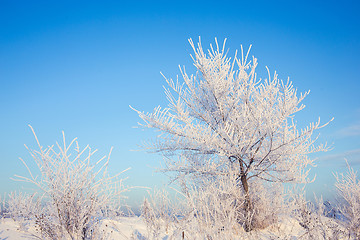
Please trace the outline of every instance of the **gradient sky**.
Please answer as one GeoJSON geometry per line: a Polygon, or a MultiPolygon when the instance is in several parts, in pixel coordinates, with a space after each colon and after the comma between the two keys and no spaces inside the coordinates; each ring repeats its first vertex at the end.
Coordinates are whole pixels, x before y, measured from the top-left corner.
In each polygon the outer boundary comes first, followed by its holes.
{"type": "MultiPolygon", "coordinates": [[[[141,110],[150,111],[158,105],[167,106],[162,86],[166,83],[159,71],[166,76],[174,78],[179,74],[178,65],[186,66],[188,73],[194,72],[190,56],[192,50],[187,40],[201,37],[204,48],[214,41],[215,36],[221,43],[226,37],[230,57],[242,45],[246,48],[252,43],[251,54],[258,58],[259,64],[258,68],[259,74],[265,77],[265,65],[272,72],[276,70],[282,79],[290,78],[299,92],[312,91],[304,102],[307,107],[296,116],[300,127],[317,120],[319,115],[324,123],[334,117],[334,121],[327,127],[320,130],[319,143],[327,142],[333,146],[333,151],[316,155],[318,167],[311,172],[317,175],[317,180],[308,186],[308,193],[316,192],[327,197],[333,193],[334,171],[345,171],[345,156],[355,169],[360,169],[360,5],[355,1],[213,1],[148,1],[56,1],[2,1],[0,3],[0,137],[0,193],[23,189],[19,183],[10,179],[14,174],[26,175],[26,170],[20,161],[19,156],[31,164],[31,159],[23,144],[36,148],[35,141],[27,124],[33,126],[42,144],[46,146],[61,140],[61,131],[65,131],[68,140],[77,137],[81,146],[89,145],[99,150],[99,157],[106,154],[114,146],[110,166],[114,174],[131,166],[129,171],[123,174],[127,178],[126,185],[133,186],[161,187],[169,181],[162,174],[153,172],[161,163],[161,156],[140,151],[138,145],[155,137],[155,131],[136,129],[139,118],[129,105],[141,110]]],[[[147,193],[143,188],[128,192],[130,205],[137,205],[147,193]]]]}

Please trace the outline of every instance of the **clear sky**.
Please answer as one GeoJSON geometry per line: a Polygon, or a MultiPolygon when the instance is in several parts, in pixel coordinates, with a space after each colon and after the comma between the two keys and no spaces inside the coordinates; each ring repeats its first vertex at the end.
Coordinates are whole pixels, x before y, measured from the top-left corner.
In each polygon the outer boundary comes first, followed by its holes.
{"type": "MultiPolygon", "coordinates": [[[[167,178],[153,171],[160,166],[161,157],[138,150],[141,143],[157,136],[153,131],[134,128],[140,120],[135,112],[130,109],[129,104],[140,110],[150,111],[158,105],[166,106],[167,102],[162,87],[165,83],[160,71],[166,76],[174,78],[179,74],[178,65],[185,65],[188,72],[195,72],[190,59],[191,48],[187,41],[189,37],[196,40],[201,36],[204,48],[214,41],[215,36],[221,43],[226,37],[230,57],[241,44],[246,48],[252,43],[252,55],[258,58],[260,74],[267,65],[272,73],[275,69],[283,80],[289,76],[300,93],[310,89],[311,93],[305,101],[306,107],[297,117],[300,126],[321,118],[323,122],[336,118],[329,126],[320,130],[319,142],[327,142],[333,146],[332,152],[318,154],[318,167],[311,171],[317,174],[317,181],[309,186],[308,191],[330,196],[334,179],[332,172],[345,170],[344,156],[355,169],[360,169],[360,6],[356,1],[253,1],[102,1],[7,1],[1,0],[0,8],[0,193],[21,189],[20,184],[10,179],[14,174],[27,175],[18,157],[32,161],[23,145],[37,146],[28,125],[32,125],[43,145],[51,145],[60,140],[62,129],[69,139],[77,137],[82,147],[87,144],[99,150],[99,157],[114,147],[110,165],[114,174],[127,168],[132,167],[124,176],[130,186],[160,186],[167,183],[167,178]]],[[[131,204],[137,204],[146,195],[144,190],[138,189],[129,193],[131,204]]]]}

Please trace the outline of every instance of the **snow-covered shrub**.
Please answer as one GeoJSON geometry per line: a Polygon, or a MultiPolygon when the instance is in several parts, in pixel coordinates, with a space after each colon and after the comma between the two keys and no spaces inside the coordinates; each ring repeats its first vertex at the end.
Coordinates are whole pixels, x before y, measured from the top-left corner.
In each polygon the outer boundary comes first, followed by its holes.
{"type": "Polygon", "coordinates": [[[202,183],[197,182],[191,185],[189,184],[185,196],[184,217],[181,222],[180,227],[187,239],[227,239],[237,232],[243,231],[242,227],[243,227],[247,219],[242,216],[241,214],[244,204],[245,197],[236,185],[235,178],[221,177],[203,179],[202,183]]]}
{"type": "Polygon", "coordinates": [[[160,235],[164,233],[168,234],[170,229],[173,229],[175,224],[178,222],[177,215],[181,215],[178,206],[174,205],[170,199],[168,194],[165,190],[159,191],[161,190],[156,190],[151,194],[149,194],[149,198],[146,198],[143,203],[141,209],[141,215],[146,225],[148,233],[148,239],[159,239],[160,235]]]}
{"type": "Polygon", "coordinates": [[[38,195],[36,193],[32,194],[28,194],[21,192],[11,192],[8,196],[8,197],[6,201],[6,216],[7,216],[15,220],[20,219],[32,219],[39,209],[40,207],[40,203],[39,198],[35,195],[38,195]]]}
{"type": "Polygon", "coordinates": [[[357,173],[347,162],[348,170],[345,175],[336,173],[335,175],[336,181],[335,186],[337,190],[338,200],[338,208],[345,227],[347,231],[349,237],[352,237],[356,239],[360,239],[360,182],[357,177],[357,173]]]}
{"type": "Polygon", "coordinates": [[[332,239],[343,239],[345,236],[344,228],[341,227],[340,221],[334,218],[327,217],[334,209],[327,208],[322,199],[323,198],[316,198],[314,203],[306,200],[303,193],[296,196],[294,200],[294,209],[293,216],[297,219],[299,224],[303,228],[304,232],[301,236],[302,239],[307,239],[311,240],[316,239],[325,239],[323,240],[332,239]]]}
{"type": "Polygon", "coordinates": [[[32,195],[21,192],[11,192],[7,197],[4,207],[4,215],[12,219],[19,224],[21,229],[26,229],[26,225],[29,223],[28,220],[32,220],[39,211],[41,206],[40,199],[36,193],[30,194],[32,195]]]}
{"type": "MultiPolygon", "coordinates": [[[[203,178],[200,182],[200,178],[194,178],[192,182],[184,182],[185,179],[181,180],[183,189],[174,199],[170,200],[166,191],[157,192],[144,201],[142,211],[142,215],[149,230],[152,239],[157,239],[160,233],[167,233],[171,238],[178,239],[184,234],[185,239],[232,239],[245,234],[246,228],[249,224],[258,229],[262,229],[277,222],[277,219],[280,214],[287,213],[287,208],[280,190],[275,186],[257,186],[258,192],[251,192],[251,198],[254,204],[250,213],[245,210],[245,192],[239,191],[238,182],[235,176],[217,176],[203,178]]],[[[263,184],[260,182],[251,182],[251,184],[263,184]]]]}
{"type": "Polygon", "coordinates": [[[188,206],[190,206],[192,211],[196,212],[196,220],[199,224],[199,227],[205,226],[204,232],[210,232],[217,233],[219,228],[224,232],[231,232],[243,230],[248,231],[247,227],[250,226],[257,229],[262,229],[276,222],[279,215],[287,210],[284,203],[283,192],[280,185],[275,183],[264,185],[264,182],[257,181],[257,179],[252,179],[248,182],[251,189],[248,195],[251,202],[250,208],[248,208],[246,199],[247,197],[244,191],[239,190],[239,183],[237,179],[233,174],[222,176],[217,176],[200,184],[198,181],[189,187],[186,197],[188,206]]]}
{"type": "Polygon", "coordinates": [[[159,219],[154,211],[154,209],[149,203],[147,199],[145,199],[141,207],[141,215],[146,225],[148,233],[148,237],[150,240],[152,236],[152,238],[157,238],[160,234],[161,228],[161,224],[159,223],[159,219]]]}
{"type": "Polygon", "coordinates": [[[45,148],[39,143],[38,139],[34,133],[39,149],[37,150],[28,149],[32,157],[35,161],[40,171],[41,176],[34,176],[25,161],[22,161],[28,170],[30,177],[18,176],[18,180],[29,182],[35,184],[41,193],[44,204],[42,208],[35,217],[37,229],[40,233],[42,238],[47,239],[82,239],[93,238],[95,233],[99,233],[98,229],[101,219],[112,212],[119,212],[120,203],[120,199],[124,190],[121,179],[117,175],[113,177],[108,174],[107,170],[109,157],[104,157],[93,162],[92,157],[96,151],[87,146],[81,150],[75,138],[68,144],[66,144],[64,133],[62,146],[56,142],[56,147],[52,146],[45,148]]]}
{"type": "Polygon", "coordinates": [[[284,215],[289,214],[290,210],[286,203],[286,195],[282,185],[278,183],[271,183],[258,181],[257,179],[252,179],[249,184],[251,187],[250,196],[252,204],[250,211],[243,211],[242,215],[249,223],[244,225],[244,229],[247,226],[251,226],[256,229],[263,229],[273,224],[277,223],[279,217],[284,215]]]}
{"type": "Polygon", "coordinates": [[[0,220],[4,217],[6,212],[5,211],[5,198],[2,198],[0,194],[0,220]]]}
{"type": "Polygon", "coordinates": [[[179,194],[176,199],[170,200],[167,193],[163,191],[156,192],[143,202],[142,215],[148,229],[148,239],[158,239],[163,234],[167,234],[170,239],[182,239],[183,236],[186,239],[208,239],[212,237],[218,237],[217,239],[230,239],[219,237],[227,234],[232,234],[233,231],[242,228],[237,222],[236,214],[236,208],[234,208],[235,200],[230,196],[220,196],[211,192],[212,188],[210,186],[208,190],[202,189],[188,189],[189,195],[185,195],[179,194]],[[236,227],[232,227],[235,223],[236,227]]]}

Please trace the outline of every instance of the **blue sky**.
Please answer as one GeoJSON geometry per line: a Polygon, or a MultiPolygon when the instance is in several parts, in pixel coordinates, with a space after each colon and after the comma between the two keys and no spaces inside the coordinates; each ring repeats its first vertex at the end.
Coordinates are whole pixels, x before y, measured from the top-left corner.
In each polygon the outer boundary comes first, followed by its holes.
{"type": "MultiPolygon", "coordinates": [[[[61,140],[61,130],[69,139],[77,137],[82,147],[87,144],[99,150],[99,157],[114,147],[111,159],[111,171],[115,173],[131,167],[123,176],[128,177],[127,184],[134,186],[161,186],[167,183],[167,178],[153,171],[160,166],[161,157],[138,150],[141,143],[154,138],[156,134],[152,131],[134,128],[140,120],[135,112],[130,109],[129,104],[140,110],[150,111],[158,105],[167,106],[162,86],[166,83],[159,72],[174,78],[179,74],[178,65],[186,65],[188,73],[194,71],[190,58],[191,48],[187,41],[188,37],[197,40],[200,35],[205,48],[217,37],[221,43],[226,37],[230,57],[241,44],[246,48],[252,43],[251,54],[258,58],[260,75],[265,72],[265,66],[279,73],[279,77],[285,79],[289,76],[300,93],[310,89],[311,93],[304,102],[307,106],[297,117],[300,127],[318,119],[319,115],[323,122],[336,118],[329,126],[319,131],[320,135],[319,141],[332,144],[333,151],[314,156],[319,158],[317,167],[311,171],[317,175],[317,181],[309,186],[308,191],[330,196],[334,180],[332,171],[344,171],[344,156],[355,169],[360,169],[360,29],[359,4],[355,1],[269,1],[178,1],[126,2],[118,1],[31,1],[0,1],[0,165],[0,193],[21,189],[20,184],[9,179],[15,174],[23,175],[27,173],[18,158],[32,161],[23,144],[35,148],[35,141],[27,124],[32,125],[43,145],[50,145],[61,140]]],[[[129,193],[130,204],[140,202],[146,194],[144,190],[138,189],[129,193]]]]}

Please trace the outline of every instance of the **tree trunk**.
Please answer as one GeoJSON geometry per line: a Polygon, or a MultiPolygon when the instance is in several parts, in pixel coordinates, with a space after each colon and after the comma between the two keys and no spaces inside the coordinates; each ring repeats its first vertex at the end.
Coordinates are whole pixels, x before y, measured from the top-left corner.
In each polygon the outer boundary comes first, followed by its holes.
{"type": "Polygon", "coordinates": [[[242,175],[241,177],[241,181],[243,188],[243,189],[245,193],[245,210],[247,211],[251,209],[251,203],[249,193],[249,189],[247,179],[245,175],[242,175]]]}
{"type": "Polygon", "coordinates": [[[245,213],[245,223],[243,223],[243,219],[238,219],[238,223],[245,224],[245,231],[247,231],[248,232],[252,230],[252,218],[250,218],[252,209],[252,205],[250,196],[249,191],[249,187],[248,182],[247,175],[245,172],[244,166],[243,162],[241,158],[237,156],[230,156],[229,159],[232,163],[232,158],[237,159],[235,160],[239,163],[240,173],[237,179],[241,178],[240,179],[243,190],[245,194],[245,200],[243,208],[245,213]]]}
{"type": "Polygon", "coordinates": [[[245,192],[245,196],[244,209],[245,213],[247,216],[245,220],[245,231],[248,232],[252,230],[252,219],[249,219],[250,213],[252,209],[251,199],[249,193],[249,188],[247,179],[245,174],[242,174],[240,178],[244,192],[245,192]]]}

